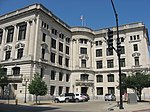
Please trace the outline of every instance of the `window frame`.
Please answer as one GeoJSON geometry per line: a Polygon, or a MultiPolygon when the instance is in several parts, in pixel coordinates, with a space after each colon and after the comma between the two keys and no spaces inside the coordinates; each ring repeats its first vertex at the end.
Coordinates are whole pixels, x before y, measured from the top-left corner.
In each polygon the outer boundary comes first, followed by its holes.
{"type": "Polygon", "coordinates": [[[20,25],[19,28],[18,40],[25,40],[26,34],[27,24],[22,24],[24,25],[20,25]]]}
{"type": "Polygon", "coordinates": [[[114,60],[113,59],[109,59],[108,61],[107,59],[107,68],[113,68],[114,66],[114,60]]]}

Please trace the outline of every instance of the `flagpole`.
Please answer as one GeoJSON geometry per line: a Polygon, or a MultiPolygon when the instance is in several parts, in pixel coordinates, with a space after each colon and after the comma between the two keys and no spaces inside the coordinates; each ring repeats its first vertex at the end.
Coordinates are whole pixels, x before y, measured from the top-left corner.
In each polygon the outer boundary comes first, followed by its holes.
{"type": "Polygon", "coordinates": [[[84,23],[83,16],[82,14],[80,18],[81,20],[81,25],[84,26],[84,23]]]}

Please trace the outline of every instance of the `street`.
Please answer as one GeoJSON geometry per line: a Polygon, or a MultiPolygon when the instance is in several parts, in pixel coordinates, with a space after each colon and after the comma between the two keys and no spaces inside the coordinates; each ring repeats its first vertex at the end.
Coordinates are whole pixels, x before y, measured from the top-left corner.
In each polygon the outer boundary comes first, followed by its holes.
{"type": "Polygon", "coordinates": [[[71,103],[56,103],[49,105],[37,105],[39,106],[31,105],[22,105],[6,104],[0,104],[0,112],[99,112],[101,110],[105,110],[105,111],[112,105],[114,105],[114,102],[110,103],[112,102],[96,101],[90,101],[88,102],[71,103]]]}
{"type": "Polygon", "coordinates": [[[18,105],[12,104],[8,104],[0,103],[0,112],[111,112],[109,111],[118,112],[150,112],[150,104],[148,103],[144,103],[130,104],[124,103],[124,109],[122,109],[120,110],[115,101],[90,101],[88,102],[69,103],[47,103],[41,102],[41,105],[35,105],[32,103],[33,104],[23,103],[18,105]]]}

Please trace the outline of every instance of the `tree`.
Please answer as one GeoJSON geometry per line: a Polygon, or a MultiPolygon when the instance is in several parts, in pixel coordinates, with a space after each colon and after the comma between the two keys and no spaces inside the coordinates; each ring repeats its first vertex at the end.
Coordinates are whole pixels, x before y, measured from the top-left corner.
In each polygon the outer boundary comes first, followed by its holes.
{"type": "Polygon", "coordinates": [[[132,74],[128,76],[123,78],[123,88],[129,88],[135,91],[137,94],[139,98],[139,101],[141,101],[142,90],[147,87],[150,87],[150,74],[149,74],[145,72],[134,72],[136,73],[132,73],[132,74]]]}
{"type": "Polygon", "coordinates": [[[47,86],[40,76],[38,75],[40,74],[35,74],[34,78],[31,83],[30,83],[28,87],[29,91],[29,93],[35,95],[36,97],[36,105],[37,103],[37,97],[40,96],[38,95],[43,96],[47,94],[47,86]]]}
{"type": "Polygon", "coordinates": [[[2,97],[4,93],[3,94],[4,90],[4,88],[7,84],[8,86],[8,78],[6,74],[4,73],[4,69],[2,69],[1,65],[0,68],[0,86],[2,89],[2,97]]]}

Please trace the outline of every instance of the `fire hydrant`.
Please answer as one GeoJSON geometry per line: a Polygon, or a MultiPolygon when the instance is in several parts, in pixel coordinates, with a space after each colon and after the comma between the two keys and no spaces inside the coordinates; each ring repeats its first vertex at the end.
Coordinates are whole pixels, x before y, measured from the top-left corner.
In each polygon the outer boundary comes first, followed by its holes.
{"type": "Polygon", "coordinates": [[[15,99],[15,104],[18,105],[18,99],[15,99]]]}

